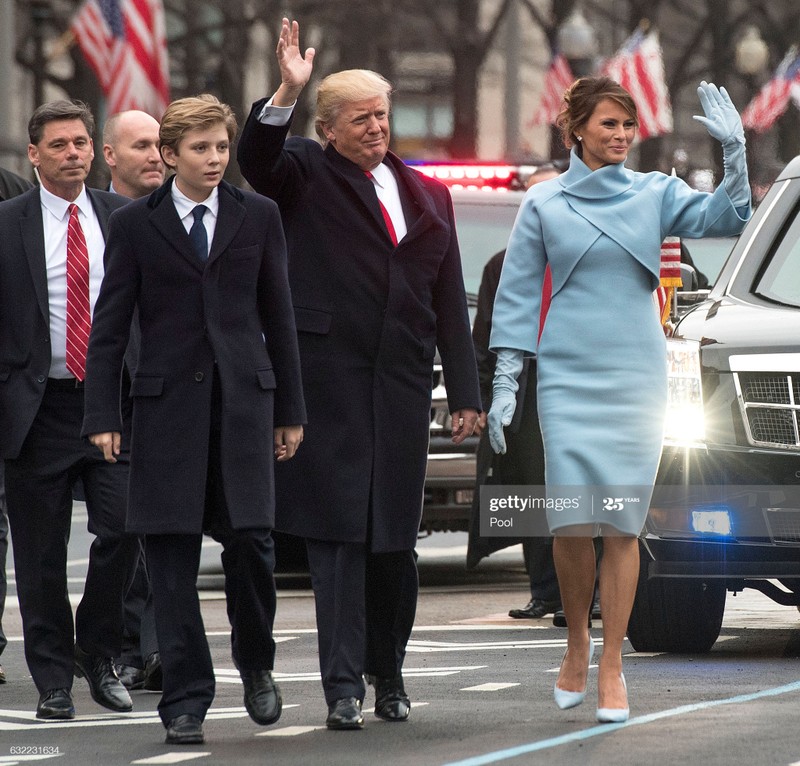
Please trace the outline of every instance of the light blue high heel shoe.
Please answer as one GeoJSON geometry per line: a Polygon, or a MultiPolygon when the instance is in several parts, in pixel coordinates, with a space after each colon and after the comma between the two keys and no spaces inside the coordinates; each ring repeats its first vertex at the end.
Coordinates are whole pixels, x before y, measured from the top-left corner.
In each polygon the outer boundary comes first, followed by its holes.
{"type": "MultiPolygon", "coordinates": [[[[621,708],[598,708],[596,712],[596,720],[601,723],[621,723],[627,721],[629,717],[629,707],[621,708]]],[[[627,695],[627,689],[624,674],[620,673],[620,677],[627,695]]]]}
{"type": "MultiPolygon", "coordinates": [[[[554,688],[554,699],[557,706],[563,710],[575,707],[584,701],[586,694],[586,688],[580,692],[568,691],[559,688],[556,681],[554,688]]],[[[589,647],[590,649],[587,665],[587,686],[588,684],[588,667],[592,662],[595,650],[595,643],[590,635],[589,647]]]]}

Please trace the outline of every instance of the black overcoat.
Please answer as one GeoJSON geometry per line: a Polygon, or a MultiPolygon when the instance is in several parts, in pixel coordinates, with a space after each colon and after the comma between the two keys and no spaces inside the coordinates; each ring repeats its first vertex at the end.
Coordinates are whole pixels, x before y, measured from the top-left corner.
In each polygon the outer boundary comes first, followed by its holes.
{"type": "Polygon", "coordinates": [[[120,371],[134,308],[138,306],[141,341],[138,363],[131,385],[133,411],[128,529],[139,534],[198,533],[202,530],[208,456],[212,382],[216,365],[222,398],[221,460],[225,495],[233,528],[272,527],[274,519],[273,426],[305,423],[296,333],[287,278],[285,243],[277,207],[269,200],[221,182],[219,189],[219,214],[207,263],[195,256],[187,233],[171,200],[171,179],[148,197],[131,202],[110,218],[107,248],[108,266],[95,309],[87,365],[84,435],[120,430],[118,397],[120,371]]]}
{"type": "MultiPolygon", "coordinates": [[[[51,364],[50,315],[44,232],[39,186],[0,204],[0,458],[12,459],[17,457],[42,402],[51,364]]],[[[107,234],[109,216],[114,210],[128,203],[128,199],[115,194],[86,188],[87,193],[105,238],[107,234]]],[[[116,406],[119,411],[119,387],[116,406]]]]}
{"type": "Polygon", "coordinates": [[[385,227],[372,180],[331,146],[324,149],[315,141],[297,137],[286,139],[288,128],[263,125],[255,117],[263,102],[256,102],[239,140],[238,159],[245,178],[260,192],[278,201],[287,237],[290,276],[309,418],[304,445],[295,459],[277,467],[277,528],[300,536],[339,541],[368,541],[375,552],[414,548],[420,521],[429,434],[433,358],[439,347],[451,410],[480,407],[477,374],[451,199],[446,187],[409,168],[390,152],[385,159],[396,177],[409,232],[395,248],[385,227]]]}

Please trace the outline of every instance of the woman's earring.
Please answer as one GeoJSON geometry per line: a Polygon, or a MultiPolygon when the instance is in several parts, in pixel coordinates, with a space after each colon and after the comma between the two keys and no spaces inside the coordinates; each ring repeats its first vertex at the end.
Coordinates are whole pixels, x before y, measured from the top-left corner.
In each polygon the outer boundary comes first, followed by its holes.
{"type": "Polygon", "coordinates": [[[582,137],[580,136],[576,136],[576,137],[579,142],[582,141],[582,137]]]}

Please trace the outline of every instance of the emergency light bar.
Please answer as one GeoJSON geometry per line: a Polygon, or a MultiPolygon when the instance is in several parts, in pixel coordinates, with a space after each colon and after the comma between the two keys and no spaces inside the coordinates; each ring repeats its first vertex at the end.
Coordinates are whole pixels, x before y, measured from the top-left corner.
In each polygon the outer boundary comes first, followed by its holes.
{"type": "Polygon", "coordinates": [[[438,180],[455,189],[478,189],[488,191],[524,190],[527,180],[536,169],[537,165],[517,165],[489,163],[432,162],[417,160],[406,160],[407,165],[430,177],[438,180]]]}

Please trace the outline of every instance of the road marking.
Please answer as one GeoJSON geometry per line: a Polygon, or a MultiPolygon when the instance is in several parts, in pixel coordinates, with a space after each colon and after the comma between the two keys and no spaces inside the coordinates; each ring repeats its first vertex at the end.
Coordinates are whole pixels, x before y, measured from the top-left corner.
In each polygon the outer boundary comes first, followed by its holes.
{"type": "Polygon", "coordinates": [[[203,752],[181,753],[170,752],[160,755],[131,761],[131,764],[171,764],[180,763],[210,756],[211,752],[203,752]]]}
{"type": "Polygon", "coordinates": [[[566,648],[566,636],[565,638],[518,641],[468,642],[446,642],[410,640],[407,647],[407,652],[423,653],[466,651],[484,651],[488,649],[518,649],[541,648],[566,648]]]}
{"type": "MultiPolygon", "coordinates": [[[[162,725],[161,719],[156,711],[140,712],[133,712],[125,714],[108,713],[91,716],[78,716],[71,720],[41,720],[35,718],[35,714],[24,711],[5,709],[0,709],[0,718],[12,720],[0,720],[0,731],[26,730],[31,731],[38,730],[42,731],[61,728],[79,728],[121,725],[155,724],[162,725]]],[[[248,714],[243,706],[242,707],[218,708],[209,710],[206,716],[206,720],[220,720],[238,718],[247,718],[248,714]]],[[[282,705],[284,710],[294,707],[298,707],[299,703],[282,705]]]]}
{"type": "Polygon", "coordinates": [[[517,686],[519,686],[519,683],[502,683],[497,682],[493,683],[486,683],[474,686],[461,688],[460,691],[496,691],[517,686]]]}
{"type": "Polygon", "coordinates": [[[650,723],[657,720],[727,705],[745,703],[768,697],[791,693],[800,691],[800,680],[790,684],[754,693],[738,695],[733,697],[686,705],[630,719],[626,723],[612,724],[604,724],[579,731],[473,757],[454,762],[448,762],[442,766],[484,766],[497,763],[530,753],[544,750],[610,733],[622,728],[650,723]]]}
{"type": "Polygon", "coordinates": [[[293,725],[274,730],[257,733],[255,736],[263,737],[267,736],[278,737],[285,737],[296,736],[328,728],[325,726],[307,726],[293,725]]]}
{"type": "Polygon", "coordinates": [[[0,756],[0,763],[4,766],[17,766],[18,764],[55,758],[60,757],[64,753],[54,753],[52,754],[31,755],[9,756],[0,756]]]}
{"type": "MultiPolygon", "coordinates": [[[[474,665],[472,666],[438,667],[414,668],[403,667],[403,676],[407,678],[414,677],[442,677],[472,670],[485,669],[487,665],[474,665]]],[[[287,673],[273,672],[273,677],[276,682],[303,682],[308,681],[319,682],[321,678],[319,671],[297,673],[287,673]]],[[[241,684],[241,680],[238,669],[216,668],[215,673],[216,682],[222,683],[241,684]]]]}

